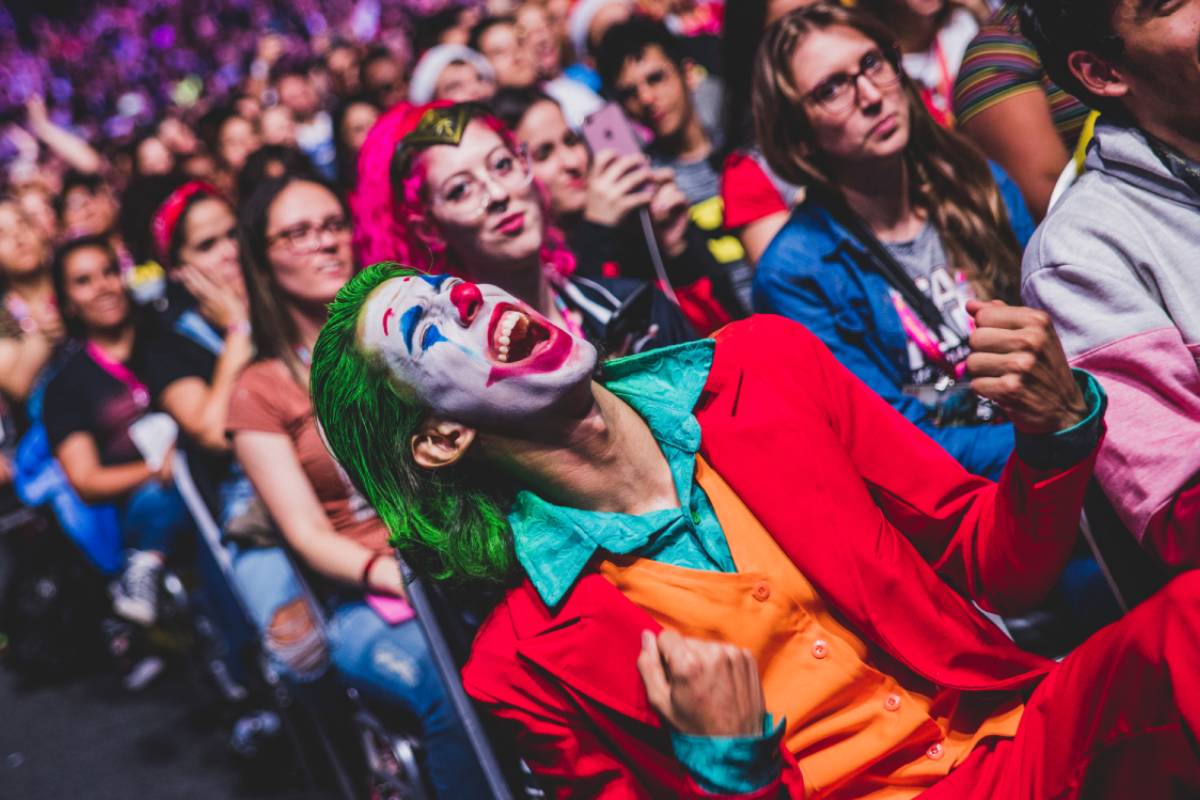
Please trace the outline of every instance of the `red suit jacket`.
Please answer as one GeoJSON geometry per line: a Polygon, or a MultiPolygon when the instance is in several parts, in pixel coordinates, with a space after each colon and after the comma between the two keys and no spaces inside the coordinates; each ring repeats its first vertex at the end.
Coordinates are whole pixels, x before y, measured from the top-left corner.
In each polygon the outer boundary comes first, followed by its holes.
{"type": "MultiPolygon", "coordinates": [[[[1084,493],[1095,455],[1066,471],[1036,471],[1013,456],[998,484],[973,476],[839,364],[819,340],[800,325],[777,317],[760,316],[728,326],[717,334],[713,366],[695,412],[702,429],[701,454],[741,498],[829,605],[842,613],[858,632],[934,684],[971,691],[1028,688],[1053,664],[1021,650],[973,608],[967,597],[992,610],[1012,613],[1041,601],[1066,563],[1074,543],[1084,493]]],[[[641,631],[661,627],[599,574],[588,570],[556,610],[548,608],[528,581],[511,591],[480,629],[463,674],[466,691],[505,723],[548,796],[622,798],[707,797],[674,758],[667,731],[651,707],[636,667],[641,631]]],[[[748,797],[802,797],[802,778],[787,750],[780,781],[748,797]]]]}

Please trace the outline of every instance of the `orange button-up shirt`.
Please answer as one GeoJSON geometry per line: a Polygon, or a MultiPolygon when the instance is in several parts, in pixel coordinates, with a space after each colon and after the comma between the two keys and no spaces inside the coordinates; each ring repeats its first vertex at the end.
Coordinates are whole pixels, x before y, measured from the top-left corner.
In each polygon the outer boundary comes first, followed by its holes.
{"type": "MultiPolygon", "coordinates": [[[[688,636],[731,643],[749,650],[757,659],[768,711],[777,718],[786,717],[785,744],[797,758],[808,795],[879,800],[908,800],[946,775],[985,737],[1015,735],[1023,708],[1020,698],[1011,694],[971,694],[935,686],[910,671],[844,625],[731,489],[699,456],[694,476],[709,498],[728,541],[738,572],[723,573],[688,569],[640,558],[613,558],[600,564],[601,571],[623,594],[666,627],[688,636]]],[[[812,546],[821,547],[819,538],[837,532],[814,532],[812,546]]]]}

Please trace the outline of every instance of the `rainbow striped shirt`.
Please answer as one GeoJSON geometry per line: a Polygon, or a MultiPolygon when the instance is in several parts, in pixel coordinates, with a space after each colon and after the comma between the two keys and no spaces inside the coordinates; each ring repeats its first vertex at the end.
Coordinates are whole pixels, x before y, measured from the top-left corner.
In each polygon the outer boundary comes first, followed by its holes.
{"type": "Polygon", "coordinates": [[[1073,151],[1090,109],[1054,83],[1045,72],[1035,48],[1021,33],[1016,4],[1009,2],[999,9],[983,27],[969,46],[957,78],[954,94],[954,108],[959,126],[973,117],[1015,95],[1028,91],[1040,91],[1046,96],[1054,124],[1067,149],[1073,151]]]}

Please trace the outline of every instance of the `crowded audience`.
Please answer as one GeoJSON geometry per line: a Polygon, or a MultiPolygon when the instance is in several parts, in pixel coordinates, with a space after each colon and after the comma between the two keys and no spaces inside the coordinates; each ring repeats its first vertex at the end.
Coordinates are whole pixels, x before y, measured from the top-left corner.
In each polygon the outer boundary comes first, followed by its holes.
{"type": "MultiPolygon", "coordinates": [[[[148,653],[165,637],[165,607],[178,584],[233,597],[272,674],[311,698],[332,681],[416,733],[424,779],[435,798],[490,797],[460,690],[473,699],[506,770],[551,797],[1187,798],[1200,796],[1200,710],[1195,701],[1200,559],[1200,383],[1200,313],[1187,269],[1200,228],[1200,2],[1060,0],[92,0],[65,16],[0,8],[0,515],[35,514],[107,587],[104,613],[135,630],[148,653]],[[1106,560],[1106,539],[1139,552],[1155,580],[1135,609],[1106,560]],[[451,672],[426,632],[450,621],[467,636],[451,672]],[[418,618],[406,574],[437,584],[438,619],[418,618]],[[1098,537],[1097,502],[1115,511],[1098,537]]],[[[210,626],[234,675],[241,634],[219,612],[210,626]]],[[[19,607],[0,573],[0,643],[19,607]]]]}

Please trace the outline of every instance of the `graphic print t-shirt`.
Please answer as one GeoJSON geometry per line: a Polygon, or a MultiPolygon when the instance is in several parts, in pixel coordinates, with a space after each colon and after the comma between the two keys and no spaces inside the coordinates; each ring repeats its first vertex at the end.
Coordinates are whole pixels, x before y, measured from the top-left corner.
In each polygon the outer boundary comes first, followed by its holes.
{"type": "MultiPolygon", "coordinates": [[[[947,326],[943,327],[942,338],[948,357],[955,363],[966,355],[968,348],[966,341],[970,330],[966,304],[972,297],[968,284],[950,268],[940,239],[933,225],[926,225],[915,239],[905,242],[888,242],[885,246],[894,259],[901,265],[919,288],[941,312],[947,326]]],[[[910,340],[908,346],[911,373],[910,384],[921,386],[936,383],[944,373],[936,364],[930,363],[916,343],[910,340]]]]}

